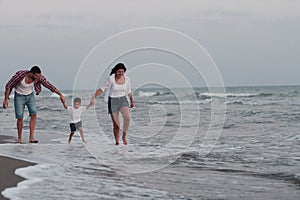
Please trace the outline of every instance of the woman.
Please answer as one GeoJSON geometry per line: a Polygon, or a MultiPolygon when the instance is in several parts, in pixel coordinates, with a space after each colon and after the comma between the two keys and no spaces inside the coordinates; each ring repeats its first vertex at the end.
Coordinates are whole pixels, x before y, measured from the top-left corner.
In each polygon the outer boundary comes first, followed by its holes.
{"type": "Polygon", "coordinates": [[[128,143],[126,139],[126,135],[129,127],[130,121],[130,115],[129,106],[131,109],[134,105],[130,83],[130,79],[125,75],[126,69],[125,65],[122,63],[118,63],[111,71],[110,76],[102,87],[95,92],[90,101],[91,104],[94,104],[94,99],[106,90],[104,101],[108,102],[108,110],[112,120],[113,125],[113,129],[116,145],[120,144],[119,143],[120,131],[120,124],[119,113],[121,112],[123,119],[123,132],[122,139],[124,144],[127,145],[128,143]],[[130,106],[128,102],[127,97],[129,97],[130,101],[130,106]]]}

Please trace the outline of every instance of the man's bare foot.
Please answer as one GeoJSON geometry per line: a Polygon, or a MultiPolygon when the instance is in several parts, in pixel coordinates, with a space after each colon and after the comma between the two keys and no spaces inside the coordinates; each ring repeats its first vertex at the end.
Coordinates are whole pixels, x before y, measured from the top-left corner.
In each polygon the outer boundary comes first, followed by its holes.
{"type": "Polygon", "coordinates": [[[87,141],[83,140],[82,141],[83,143],[87,143],[87,141]]]}
{"type": "Polygon", "coordinates": [[[72,143],[71,142],[71,140],[68,140],[68,144],[72,143]]]}
{"type": "Polygon", "coordinates": [[[119,141],[116,141],[115,145],[119,145],[119,141]]]}
{"type": "Polygon", "coordinates": [[[128,143],[126,139],[126,136],[123,136],[122,138],[124,145],[127,145],[128,143]]]}
{"type": "Polygon", "coordinates": [[[22,142],[22,138],[18,138],[16,142],[16,143],[21,144],[22,142]]]}

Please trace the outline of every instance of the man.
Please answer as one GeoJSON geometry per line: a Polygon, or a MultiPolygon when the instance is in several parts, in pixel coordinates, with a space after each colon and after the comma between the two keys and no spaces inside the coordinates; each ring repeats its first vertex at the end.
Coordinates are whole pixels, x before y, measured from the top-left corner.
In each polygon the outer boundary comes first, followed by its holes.
{"type": "Polygon", "coordinates": [[[35,96],[33,92],[34,87],[37,96],[41,91],[41,85],[47,88],[51,91],[54,92],[60,96],[60,99],[63,104],[65,103],[65,99],[62,93],[55,87],[49,82],[46,79],[41,73],[41,69],[37,66],[33,66],[30,71],[26,70],[21,70],[16,73],[7,83],[5,89],[5,95],[3,103],[3,107],[5,110],[8,106],[9,98],[10,92],[11,94],[13,87],[15,90],[14,103],[15,111],[15,115],[17,120],[17,124],[18,138],[17,143],[22,143],[23,116],[24,114],[25,105],[27,106],[30,116],[30,122],[29,126],[30,130],[29,143],[36,143],[39,141],[34,138],[34,133],[36,124],[37,112],[35,101],[35,96]]]}

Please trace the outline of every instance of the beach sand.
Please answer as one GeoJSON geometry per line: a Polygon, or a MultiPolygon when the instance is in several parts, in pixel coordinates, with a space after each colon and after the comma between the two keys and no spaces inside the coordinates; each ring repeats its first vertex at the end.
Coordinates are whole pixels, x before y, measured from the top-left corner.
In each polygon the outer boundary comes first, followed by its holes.
{"type": "MultiPolygon", "coordinates": [[[[1,165],[0,176],[1,177],[0,182],[0,191],[2,192],[5,188],[14,187],[19,183],[17,182],[23,181],[24,179],[18,176],[14,173],[16,169],[33,165],[35,164],[33,163],[21,160],[11,158],[3,156],[0,155],[0,161],[1,165]]],[[[0,134],[0,144],[6,143],[10,143],[6,141],[14,141],[14,137],[6,136],[1,136],[0,134]]],[[[0,199],[5,199],[2,195],[1,193],[0,195],[0,199]]]]}

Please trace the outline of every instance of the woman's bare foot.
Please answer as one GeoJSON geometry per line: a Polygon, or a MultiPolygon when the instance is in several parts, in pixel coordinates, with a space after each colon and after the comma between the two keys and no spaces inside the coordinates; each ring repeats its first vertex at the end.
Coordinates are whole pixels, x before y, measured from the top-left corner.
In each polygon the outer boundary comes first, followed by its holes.
{"type": "Polygon", "coordinates": [[[119,145],[119,141],[116,141],[115,145],[119,145]]]}
{"type": "Polygon", "coordinates": [[[127,145],[128,143],[126,139],[126,135],[123,135],[122,138],[124,145],[127,145]]]}

